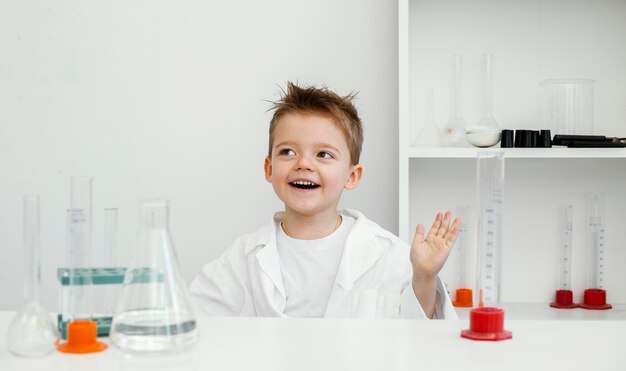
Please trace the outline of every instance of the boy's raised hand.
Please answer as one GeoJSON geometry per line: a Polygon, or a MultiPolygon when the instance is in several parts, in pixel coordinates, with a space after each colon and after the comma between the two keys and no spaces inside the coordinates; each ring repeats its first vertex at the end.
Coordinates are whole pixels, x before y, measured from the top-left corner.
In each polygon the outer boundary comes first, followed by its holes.
{"type": "Polygon", "coordinates": [[[417,226],[410,253],[410,259],[413,269],[413,276],[419,278],[428,280],[436,277],[445,262],[458,235],[461,220],[457,218],[450,226],[451,212],[447,211],[444,216],[439,212],[428,234],[424,237],[424,227],[421,223],[417,226]]]}

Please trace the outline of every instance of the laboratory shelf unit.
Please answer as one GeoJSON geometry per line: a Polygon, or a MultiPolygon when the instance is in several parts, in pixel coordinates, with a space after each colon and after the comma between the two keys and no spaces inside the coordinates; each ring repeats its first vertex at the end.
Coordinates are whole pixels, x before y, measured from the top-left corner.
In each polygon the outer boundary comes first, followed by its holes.
{"type": "MultiPolygon", "coordinates": [[[[573,204],[572,288],[575,302],[581,302],[586,279],[585,196],[588,192],[604,192],[606,196],[606,238],[607,300],[621,310],[609,315],[623,317],[626,303],[626,270],[622,269],[626,251],[622,233],[626,220],[626,148],[499,148],[499,144],[490,148],[462,147],[418,147],[413,144],[427,117],[427,95],[434,91],[434,122],[442,129],[452,113],[451,62],[454,55],[463,54],[462,115],[471,126],[480,120],[480,63],[484,53],[493,53],[494,116],[503,129],[549,129],[556,135],[555,128],[543,126],[541,81],[553,78],[589,78],[595,80],[594,103],[594,132],[587,134],[626,137],[626,77],[623,73],[626,54],[619,52],[626,34],[626,25],[623,21],[626,4],[602,0],[592,3],[557,0],[487,0],[482,2],[417,0],[399,0],[398,38],[399,42],[399,143],[399,237],[410,244],[417,224],[422,223],[428,229],[437,211],[469,209],[468,239],[475,250],[477,197],[476,158],[481,151],[503,151],[505,160],[501,299],[504,309],[508,306],[523,317],[526,313],[534,319],[552,318],[554,312],[548,310],[526,310],[526,305],[548,306],[554,299],[560,255],[559,206],[573,204]]],[[[450,293],[454,293],[452,270],[447,263],[440,274],[450,293]]],[[[584,314],[571,314],[572,319],[592,319],[584,314]]]]}

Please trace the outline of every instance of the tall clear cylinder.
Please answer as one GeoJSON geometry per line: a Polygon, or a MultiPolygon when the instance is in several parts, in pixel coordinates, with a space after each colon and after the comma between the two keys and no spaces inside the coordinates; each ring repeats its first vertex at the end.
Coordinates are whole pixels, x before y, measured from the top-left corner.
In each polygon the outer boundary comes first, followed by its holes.
{"type": "MultiPolygon", "coordinates": [[[[118,212],[118,208],[105,208],[104,211],[104,246],[105,265],[109,270],[118,266],[117,257],[117,234],[118,212]]],[[[119,291],[119,285],[108,285],[105,287],[104,300],[104,314],[110,316],[114,314],[116,304],[119,291]]]]}
{"type": "Polygon", "coordinates": [[[500,303],[500,279],[502,240],[502,219],[504,188],[504,173],[505,161],[503,152],[479,152],[477,160],[478,204],[479,209],[477,255],[477,291],[474,304],[480,307],[498,307],[500,303]]]}
{"type": "Polygon", "coordinates": [[[561,255],[559,268],[558,286],[558,290],[571,290],[572,241],[573,235],[573,205],[561,205],[560,213],[561,213],[562,238],[561,249],[561,255]]]}
{"type": "Polygon", "coordinates": [[[454,307],[473,307],[473,292],[472,287],[473,277],[470,277],[474,261],[468,231],[468,225],[471,208],[467,205],[458,206],[457,215],[461,220],[459,228],[459,233],[453,251],[456,269],[455,276],[456,286],[454,307]]]}
{"type": "Polygon", "coordinates": [[[24,357],[38,357],[43,356],[53,351],[59,336],[49,314],[42,306],[39,301],[39,290],[41,278],[40,264],[41,258],[40,222],[39,217],[39,196],[25,196],[23,200],[23,244],[24,266],[24,306],[21,311],[17,313],[10,325],[7,335],[7,344],[9,349],[13,354],[24,357]]]}
{"type": "Polygon", "coordinates": [[[604,238],[605,230],[605,193],[588,193],[586,196],[586,206],[587,220],[586,231],[587,253],[587,275],[586,286],[590,289],[604,289],[605,271],[605,242],[604,238]]]}
{"type": "Polygon", "coordinates": [[[169,230],[169,202],[164,199],[152,199],[141,202],[141,223],[139,241],[135,248],[134,257],[126,272],[123,289],[114,317],[110,335],[111,342],[124,351],[149,353],[174,352],[191,346],[197,339],[197,326],[186,284],[181,274],[173,242],[169,230]]]}
{"type": "Polygon", "coordinates": [[[451,101],[452,113],[443,130],[443,143],[445,146],[458,147],[463,147],[468,145],[465,135],[465,130],[468,125],[462,114],[462,94],[463,90],[462,86],[463,82],[463,54],[453,54],[451,62],[451,101]]]}
{"type": "Polygon", "coordinates": [[[92,316],[92,299],[88,293],[92,283],[91,270],[92,228],[92,189],[93,179],[89,177],[72,177],[71,182],[70,208],[68,212],[68,260],[70,271],[70,287],[69,320],[90,320],[92,316]]]}

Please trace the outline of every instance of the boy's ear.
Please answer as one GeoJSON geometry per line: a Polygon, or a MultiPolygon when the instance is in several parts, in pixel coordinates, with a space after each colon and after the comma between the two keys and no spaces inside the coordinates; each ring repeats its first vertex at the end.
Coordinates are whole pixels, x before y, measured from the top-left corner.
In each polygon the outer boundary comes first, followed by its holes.
{"type": "Polygon", "coordinates": [[[356,188],[362,177],[363,169],[362,165],[358,164],[353,166],[352,167],[348,179],[345,185],[345,189],[351,190],[356,188]]]}
{"type": "Polygon", "coordinates": [[[265,178],[267,182],[271,183],[272,182],[271,179],[272,171],[271,158],[270,160],[269,156],[266,156],[264,163],[264,168],[265,178]]]}

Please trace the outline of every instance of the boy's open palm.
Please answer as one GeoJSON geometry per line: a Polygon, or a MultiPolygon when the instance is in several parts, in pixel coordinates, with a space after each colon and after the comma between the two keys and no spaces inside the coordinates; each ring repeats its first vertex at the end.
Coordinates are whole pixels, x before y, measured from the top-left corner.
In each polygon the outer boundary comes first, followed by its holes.
{"type": "Polygon", "coordinates": [[[424,237],[424,226],[420,224],[417,226],[410,253],[410,260],[413,267],[413,274],[419,277],[428,279],[436,277],[443,266],[459,233],[460,219],[456,218],[450,226],[451,212],[447,211],[444,216],[439,212],[428,234],[424,237]]]}

